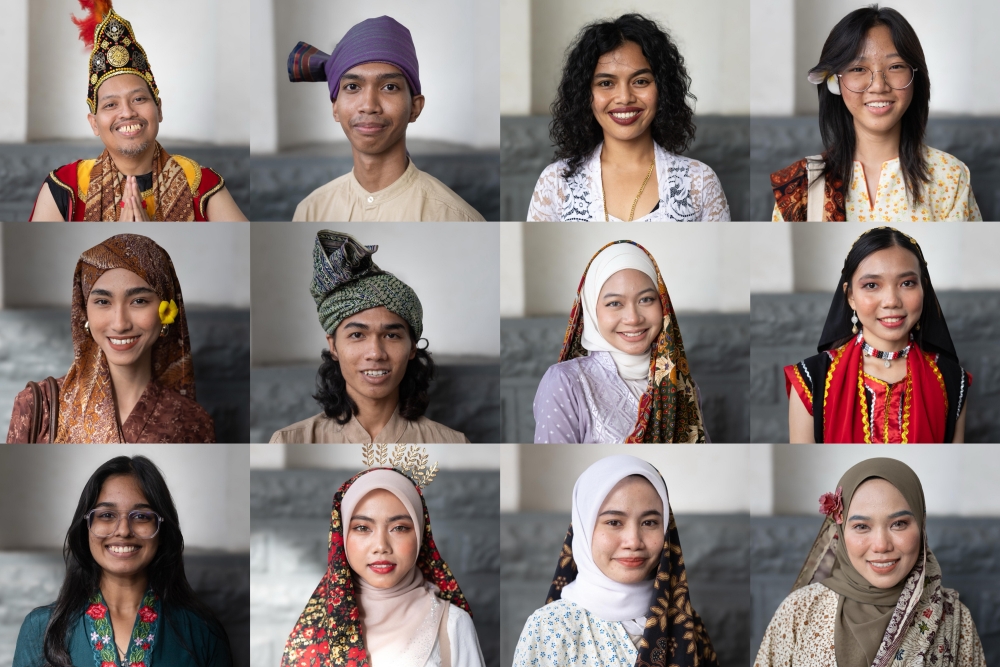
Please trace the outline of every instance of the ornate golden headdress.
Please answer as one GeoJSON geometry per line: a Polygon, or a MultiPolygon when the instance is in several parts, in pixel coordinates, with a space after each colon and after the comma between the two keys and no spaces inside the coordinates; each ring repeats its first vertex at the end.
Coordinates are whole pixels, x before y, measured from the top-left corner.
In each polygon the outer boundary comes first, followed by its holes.
{"type": "Polygon", "coordinates": [[[418,487],[424,488],[432,482],[438,472],[438,463],[434,462],[433,466],[427,467],[428,455],[425,448],[412,445],[396,444],[390,457],[387,444],[363,444],[363,463],[366,467],[379,466],[390,466],[413,481],[418,487]]]}
{"type": "Polygon", "coordinates": [[[111,0],[78,0],[82,8],[89,13],[81,19],[71,18],[79,29],[81,39],[87,47],[92,49],[89,63],[88,104],[92,114],[96,114],[97,95],[100,85],[109,78],[123,74],[134,74],[146,81],[155,100],[159,105],[159,93],[145,51],[136,40],[131,24],[113,10],[111,0]]]}

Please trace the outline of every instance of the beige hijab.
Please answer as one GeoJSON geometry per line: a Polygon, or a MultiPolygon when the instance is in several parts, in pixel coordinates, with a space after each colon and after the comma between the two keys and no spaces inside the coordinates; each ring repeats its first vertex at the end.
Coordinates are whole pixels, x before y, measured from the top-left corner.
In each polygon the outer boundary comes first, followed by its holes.
{"type": "MultiPolygon", "coordinates": [[[[448,605],[436,598],[437,587],[425,580],[420,568],[416,567],[415,559],[409,572],[393,587],[384,590],[374,587],[355,574],[354,585],[357,592],[366,647],[372,667],[394,667],[406,665],[424,666],[432,650],[448,605]]],[[[376,470],[358,478],[345,494],[342,501],[343,530],[345,543],[355,508],[369,492],[379,489],[388,490],[399,499],[414,522],[417,545],[415,554],[419,554],[424,530],[423,504],[413,484],[401,474],[392,470],[376,470]]]]}
{"type": "Polygon", "coordinates": [[[907,580],[904,576],[896,586],[886,589],[873,586],[854,568],[845,549],[844,530],[853,495],[863,482],[872,478],[882,478],[897,488],[906,500],[921,529],[921,544],[924,540],[925,524],[925,502],[921,484],[913,470],[900,461],[888,458],[874,458],[859,463],[845,473],[838,484],[842,489],[844,523],[838,524],[835,557],[830,576],[821,582],[839,595],[835,632],[835,649],[838,667],[868,667],[873,664],[907,580]]]}

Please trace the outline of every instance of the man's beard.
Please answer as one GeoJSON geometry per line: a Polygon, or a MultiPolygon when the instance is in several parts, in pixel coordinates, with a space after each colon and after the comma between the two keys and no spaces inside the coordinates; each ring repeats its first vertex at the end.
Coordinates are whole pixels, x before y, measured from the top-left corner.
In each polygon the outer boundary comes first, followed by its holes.
{"type": "Polygon", "coordinates": [[[149,142],[147,141],[139,145],[135,146],[118,147],[118,152],[125,157],[133,158],[141,156],[149,147],[149,142]]]}

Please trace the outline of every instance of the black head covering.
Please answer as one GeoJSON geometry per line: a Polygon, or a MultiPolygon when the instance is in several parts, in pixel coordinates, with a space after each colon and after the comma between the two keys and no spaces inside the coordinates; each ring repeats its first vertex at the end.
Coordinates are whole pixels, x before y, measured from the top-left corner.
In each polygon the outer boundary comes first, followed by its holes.
{"type": "Polygon", "coordinates": [[[853,336],[851,318],[853,313],[843,289],[845,283],[850,284],[853,274],[862,260],[874,252],[894,246],[903,247],[915,253],[919,262],[924,299],[921,317],[911,334],[921,349],[927,352],[942,354],[957,362],[958,358],[944,317],[930,278],[927,265],[920,247],[915,239],[891,227],[877,227],[869,230],[860,235],[847,255],[842,272],[834,293],[830,309],[817,348],[820,353],[837,348],[853,336]],[[863,252],[862,256],[854,257],[863,252]]]}

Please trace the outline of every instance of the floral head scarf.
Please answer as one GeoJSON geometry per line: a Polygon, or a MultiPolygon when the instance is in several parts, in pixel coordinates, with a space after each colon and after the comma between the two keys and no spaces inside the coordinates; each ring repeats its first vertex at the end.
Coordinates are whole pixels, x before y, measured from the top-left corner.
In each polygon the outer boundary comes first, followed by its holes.
{"type": "Polygon", "coordinates": [[[582,295],[588,271],[592,262],[604,249],[618,243],[629,243],[635,245],[648,255],[656,271],[656,285],[663,313],[663,327],[651,350],[649,370],[649,385],[641,399],[635,427],[631,435],[626,439],[626,443],[673,443],[706,442],[706,435],[695,383],[690,373],[679,328],[669,295],[661,274],[652,255],[639,244],[629,240],[621,240],[607,244],[597,252],[588,264],[578,286],[576,298],[572,307],[562,349],[558,362],[588,355],[582,343],[584,327],[584,311],[582,295]]]}
{"type": "Polygon", "coordinates": [[[192,400],[196,399],[190,341],[186,321],[186,310],[174,267],[168,253],[150,238],[134,234],[121,234],[110,238],[81,254],[74,274],[71,310],[71,326],[74,351],[74,361],[63,382],[59,397],[59,423],[55,442],[90,442],[97,443],[122,442],[114,404],[112,383],[107,360],[99,346],[85,326],[87,322],[87,302],[94,285],[107,270],[122,268],[136,274],[148,284],[162,301],[176,303],[177,312],[166,333],[155,342],[152,351],[152,381],[192,400]]]}
{"type": "MultiPolygon", "coordinates": [[[[370,468],[359,473],[343,484],[334,495],[329,536],[328,569],[304,609],[286,643],[281,662],[281,667],[370,667],[370,662],[364,639],[352,571],[347,560],[342,529],[342,502],[345,494],[360,477],[374,470],[384,470],[392,468],[370,468]]],[[[436,596],[470,613],[471,609],[449,568],[438,552],[431,530],[430,518],[422,492],[416,487],[421,499],[424,524],[416,566],[423,574],[425,581],[433,583],[439,590],[436,596]]]]}

